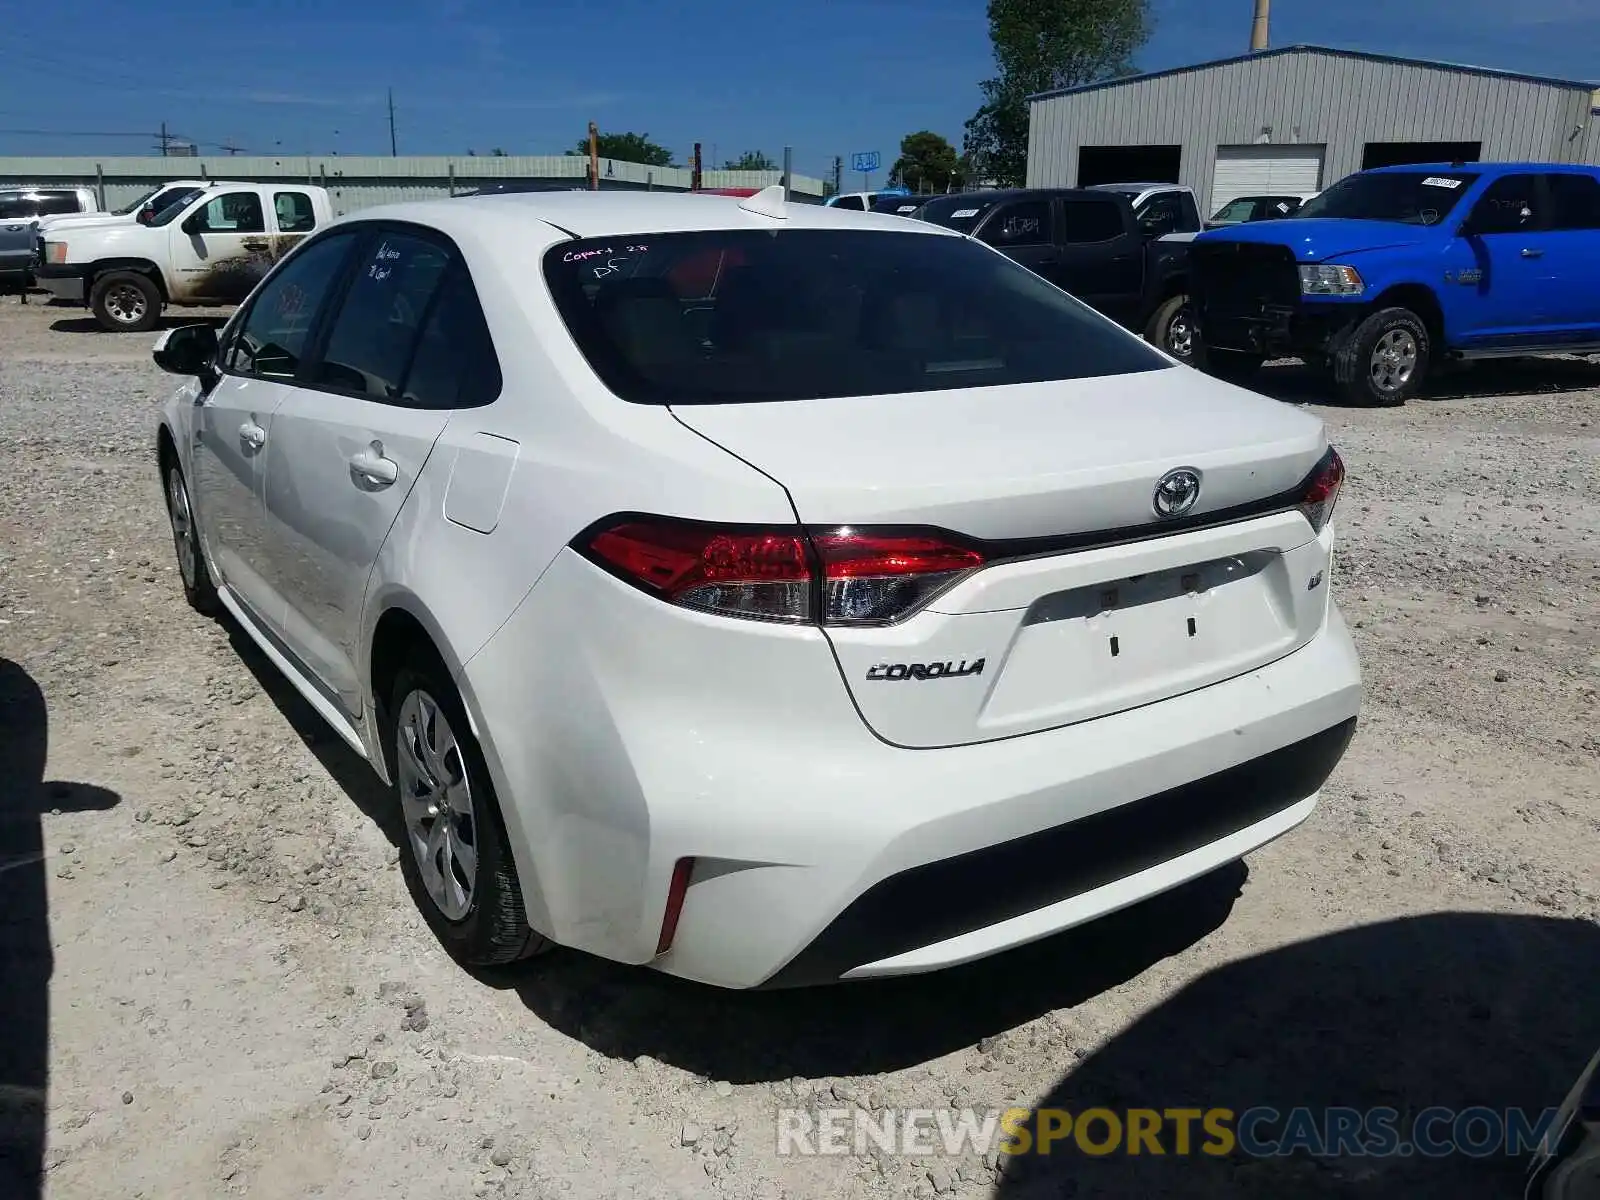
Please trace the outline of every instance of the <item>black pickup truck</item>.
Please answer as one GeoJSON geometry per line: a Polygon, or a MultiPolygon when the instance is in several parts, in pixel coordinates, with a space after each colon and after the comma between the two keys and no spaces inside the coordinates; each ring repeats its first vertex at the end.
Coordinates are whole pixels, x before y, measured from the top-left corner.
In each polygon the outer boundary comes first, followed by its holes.
{"type": "Polygon", "coordinates": [[[1191,359],[1195,349],[1188,305],[1188,244],[1200,221],[1187,189],[1170,188],[1175,201],[1155,204],[1152,197],[1118,189],[1017,189],[984,191],[937,197],[920,208],[916,218],[973,235],[1185,362],[1191,359]]]}

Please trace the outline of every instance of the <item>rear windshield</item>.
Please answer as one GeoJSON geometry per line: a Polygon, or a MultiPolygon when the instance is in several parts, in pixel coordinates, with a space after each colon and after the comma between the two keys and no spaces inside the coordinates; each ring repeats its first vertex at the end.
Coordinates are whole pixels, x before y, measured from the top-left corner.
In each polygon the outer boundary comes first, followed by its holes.
{"type": "Polygon", "coordinates": [[[1337,218],[1383,221],[1426,226],[1437,224],[1452,210],[1478,177],[1476,173],[1418,171],[1414,172],[1380,172],[1351,175],[1333,185],[1296,211],[1296,218],[1337,218]]]}
{"type": "Polygon", "coordinates": [[[711,404],[903,393],[1120,375],[1169,367],[1170,363],[1142,342],[1019,265],[966,239],[875,230],[796,230],[679,233],[563,242],[546,253],[543,270],[561,317],[591,366],[610,390],[627,401],[651,404],[711,404]]]}

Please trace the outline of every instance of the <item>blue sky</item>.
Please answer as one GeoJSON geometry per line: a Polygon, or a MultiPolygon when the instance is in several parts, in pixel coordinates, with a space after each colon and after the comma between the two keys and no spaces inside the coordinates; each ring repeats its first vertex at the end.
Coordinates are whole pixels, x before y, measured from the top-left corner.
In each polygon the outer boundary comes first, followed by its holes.
{"type": "MultiPolygon", "coordinates": [[[[720,160],[757,147],[776,157],[791,144],[797,172],[821,176],[834,155],[878,148],[889,162],[904,132],[930,127],[957,142],[991,66],[983,0],[820,0],[804,5],[727,0],[542,1],[520,6],[476,0],[346,0],[318,5],[299,0],[144,3],[77,0],[63,9],[0,23],[0,153],[146,154],[149,139],[110,135],[168,127],[205,143],[233,143],[256,153],[387,153],[385,91],[394,87],[401,153],[559,152],[575,144],[592,118],[604,129],[646,131],[685,161],[695,139],[720,160]],[[40,136],[35,129],[90,136],[40,136]]],[[[1310,42],[1575,78],[1600,77],[1600,3],[1584,0],[1274,0],[1272,44],[1310,42]]],[[[1156,69],[1240,52],[1247,47],[1252,0],[1155,0],[1156,34],[1138,57],[1141,68],[1156,69]]]]}

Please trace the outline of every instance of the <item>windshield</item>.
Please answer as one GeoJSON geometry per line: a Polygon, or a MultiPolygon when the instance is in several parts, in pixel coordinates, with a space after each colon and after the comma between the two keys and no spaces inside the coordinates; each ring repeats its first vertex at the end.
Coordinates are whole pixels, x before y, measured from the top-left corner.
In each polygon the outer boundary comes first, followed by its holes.
{"type": "Polygon", "coordinates": [[[791,230],[660,234],[563,242],[546,253],[543,271],[558,309],[574,340],[604,384],[624,400],[650,404],[728,403],[907,393],[1119,375],[1168,368],[1171,364],[1142,342],[1023,267],[966,239],[873,230],[791,230]]]}
{"type": "Polygon", "coordinates": [[[203,188],[186,188],[164,199],[164,206],[157,211],[148,224],[154,227],[164,226],[178,217],[193,200],[205,193],[203,188]]]}
{"type": "Polygon", "coordinates": [[[1297,218],[1336,218],[1393,222],[1413,225],[1432,226],[1445,218],[1478,177],[1476,173],[1419,171],[1415,172],[1375,172],[1352,175],[1335,184],[1295,212],[1297,218]]]}
{"type": "Polygon", "coordinates": [[[136,200],[124,207],[113,211],[113,215],[122,216],[130,215],[136,212],[148,201],[162,192],[165,185],[160,185],[144,193],[136,200]]]}
{"type": "Polygon", "coordinates": [[[957,196],[931,201],[917,214],[924,221],[970,234],[989,211],[998,203],[999,199],[980,199],[969,196],[963,197],[957,196]]]}

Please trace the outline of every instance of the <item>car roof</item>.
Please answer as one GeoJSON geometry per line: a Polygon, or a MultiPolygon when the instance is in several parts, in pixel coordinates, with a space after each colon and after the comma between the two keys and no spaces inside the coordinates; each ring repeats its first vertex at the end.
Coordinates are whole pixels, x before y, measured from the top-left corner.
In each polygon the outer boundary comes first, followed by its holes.
{"type": "Polygon", "coordinates": [[[1093,185],[1089,185],[1089,190],[1114,191],[1130,194],[1136,194],[1154,190],[1187,190],[1182,185],[1169,182],[1118,182],[1093,185]]]}
{"type": "MultiPolygon", "coordinates": [[[[560,232],[581,238],[742,229],[770,231],[786,228],[858,230],[875,228],[906,233],[907,223],[899,217],[793,202],[784,205],[787,216],[782,220],[745,209],[739,198],[691,193],[581,191],[546,193],[512,193],[452,198],[366,208],[342,218],[335,224],[377,220],[412,222],[437,228],[445,232],[482,233],[514,238],[538,221],[560,232]]],[[[931,226],[917,231],[944,236],[961,236],[951,231],[931,226]]]]}
{"type": "Polygon", "coordinates": [[[1430,163],[1400,164],[1369,169],[1363,173],[1389,173],[1426,171],[1492,173],[1521,172],[1595,174],[1600,173],[1600,167],[1586,164],[1521,162],[1434,162],[1430,163]]]}

